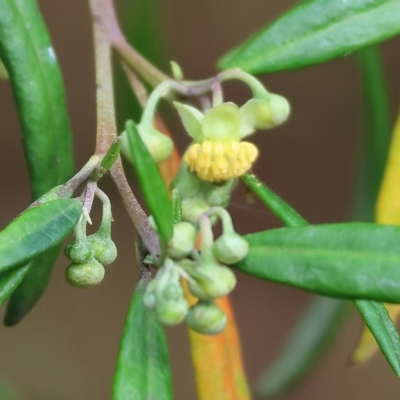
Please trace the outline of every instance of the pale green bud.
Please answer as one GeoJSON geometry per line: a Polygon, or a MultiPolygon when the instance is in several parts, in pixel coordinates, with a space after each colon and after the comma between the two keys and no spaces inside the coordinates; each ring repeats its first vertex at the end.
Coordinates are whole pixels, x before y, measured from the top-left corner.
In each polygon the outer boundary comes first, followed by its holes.
{"type": "Polygon", "coordinates": [[[209,209],[209,204],[202,198],[193,197],[188,199],[183,199],[182,204],[182,219],[196,225],[199,216],[209,209]]]}
{"type": "Polygon", "coordinates": [[[180,222],[175,224],[173,230],[173,236],[171,241],[168,246],[168,254],[172,259],[179,260],[188,256],[194,247],[197,234],[196,229],[191,223],[187,222],[180,222]]]}
{"type": "Polygon", "coordinates": [[[249,248],[249,244],[243,237],[236,233],[232,232],[233,233],[224,233],[214,242],[213,247],[213,253],[217,260],[223,264],[229,265],[234,264],[242,260],[247,255],[249,248]]]}
{"type": "Polygon", "coordinates": [[[182,298],[178,300],[171,300],[163,302],[157,302],[155,310],[155,314],[157,319],[161,324],[169,326],[171,325],[175,325],[180,323],[184,320],[188,310],[188,305],[186,301],[182,298]]]}
{"type": "Polygon", "coordinates": [[[193,295],[204,300],[211,300],[229,294],[234,288],[236,284],[236,278],[233,272],[228,267],[214,263],[216,264],[201,265],[197,268],[198,272],[205,277],[204,278],[196,277],[191,281],[188,282],[188,288],[193,295]]]}
{"type": "Polygon", "coordinates": [[[227,318],[223,311],[214,304],[215,303],[200,300],[199,302],[190,308],[187,314],[185,321],[188,326],[193,330],[199,333],[204,334],[211,335],[215,335],[223,331],[225,327],[227,322],[227,318]]]}
{"type": "Polygon", "coordinates": [[[93,249],[95,259],[100,262],[104,267],[114,262],[117,256],[117,249],[115,243],[109,237],[105,237],[98,232],[94,234],[87,237],[88,242],[93,249]]]}
{"type": "MultiPolygon", "coordinates": [[[[252,126],[256,129],[261,130],[271,128],[281,124],[286,121],[290,113],[290,103],[282,96],[274,94],[271,94],[263,100],[256,99],[252,99],[242,106],[240,112],[241,112],[242,124],[252,126]]],[[[242,137],[247,136],[246,132],[242,137]]]]}
{"type": "MultiPolygon", "coordinates": [[[[138,132],[144,144],[152,157],[156,163],[160,163],[165,160],[171,155],[173,148],[173,143],[170,138],[154,128],[150,130],[143,129],[140,125],[137,125],[138,132]]],[[[134,160],[132,160],[130,153],[129,145],[126,130],[120,135],[122,143],[121,151],[125,158],[129,161],[134,165],[134,160]]]]}
{"type": "Polygon", "coordinates": [[[88,262],[83,264],[71,264],[66,268],[65,273],[66,280],[72,285],[81,288],[86,288],[94,286],[99,284],[103,280],[105,273],[105,269],[99,262],[93,259],[88,262]]]}
{"type": "Polygon", "coordinates": [[[85,263],[90,260],[94,256],[94,252],[92,247],[87,240],[75,240],[66,246],[65,250],[65,254],[69,260],[73,263],[81,264],[85,263]]]}

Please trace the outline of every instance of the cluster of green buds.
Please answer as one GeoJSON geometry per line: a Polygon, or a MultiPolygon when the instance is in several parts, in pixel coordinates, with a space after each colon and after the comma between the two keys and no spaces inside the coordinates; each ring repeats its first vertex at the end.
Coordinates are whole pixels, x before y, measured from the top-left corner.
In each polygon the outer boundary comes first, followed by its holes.
{"type": "MultiPolygon", "coordinates": [[[[192,142],[184,153],[179,171],[172,184],[172,188],[180,194],[181,220],[175,224],[172,239],[169,244],[164,262],[147,288],[145,299],[146,306],[153,311],[160,322],[166,325],[176,324],[184,320],[191,329],[204,334],[215,334],[221,332],[226,323],[226,316],[214,303],[215,299],[230,293],[236,285],[236,278],[229,266],[242,260],[248,252],[248,244],[233,228],[231,217],[225,209],[229,202],[230,195],[239,177],[251,169],[258,156],[258,148],[253,144],[243,140],[256,131],[274,127],[282,123],[288,118],[290,111],[289,103],[284,97],[269,92],[256,78],[238,69],[227,70],[208,80],[196,82],[183,80],[183,75],[178,65],[173,63],[173,73],[175,80],[165,81],[152,92],[137,128],[140,136],[154,160],[158,163],[168,158],[172,151],[172,141],[154,128],[153,123],[158,102],[162,97],[171,96],[175,93],[182,95],[199,97],[202,109],[177,101],[173,103],[192,142]],[[254,96],[241,106],[224,101],[222,83],[233,79],[240,80],[249,87],[254,96]],[[180,284],[182,279],[187,281],[188,290],[199,300],[196,304],[189,307],[180,284]],[[222,220],[223,233],[217,240],[213,240],[212,224],[217,218],[222,220]],[[195,242],[199,232],[202,238],[200,253],[195,248],[195,242]]],[[[123,132],[122,136],[122,152],[131,162],[127,142],[127,133],[123,132]]]]}
{"type": "Polygon", "coordinates": [[[72,242],[65,247],[65,254],[72,263],[65,269],[65,275],[66,279],[71,285],[82,288],[86,288],[94,286],[98,284],[103,280],[105,273],[104,267],[112,263],[116,259],[117,251],[115,244],[111,238],[111,224],[112,220],[111,205],[110,201],[106,194],[96,187],[95,195],[101,200],[103,208],[101,224],[97,232],[88,236],[86,234],[86,229],[88,217],[83,213],[79,221],[74,230],[74,238],[72,242]]]}
{"type": "Polygon", "coordinates": [[[228,265],[238,262],[246,256],[248,251],[248,243],[240,235],[235,232],[230,215],[224,208],[214,207],[209,209],[199,217],[196,225],[186,221],[179,222],[174,225],[173,237],[168,247],[166,259],[154,278],[147,287],[144,299],[145,304],[149,309],[154,311],[157,319],[164,325],[174,325],[184,321],[190,328],[199,333],[212,335],[220,333],[224,329],[227,320],[224,312],[215,305],[214,300],[230,293],[236,285],[236,277],[228,265]],[[180,280],[186,280],[188,289],[199,301],[190,307],[184,297],[184,293],[180,280]],[[212,222],[217,216],[222,222],[223,233],[217,240],[213,240],[212,222]],[[195,243],[199,232],[202,239],[200,253],[195,250],[195,243]]]}

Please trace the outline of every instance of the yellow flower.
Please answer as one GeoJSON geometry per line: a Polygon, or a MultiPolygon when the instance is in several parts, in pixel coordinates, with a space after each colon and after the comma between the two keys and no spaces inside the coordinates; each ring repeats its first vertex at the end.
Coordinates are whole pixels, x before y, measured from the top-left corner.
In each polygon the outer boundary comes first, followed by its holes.
{"type": "Polygon", "coordinates": [[[250,169],[258,155],[258,149],[254,144],[247,142],[240,142],[236,140],[220,141],[212,141],[206,140],[199,144],[197,143],[190,145],[184,156],[184,162],[188,165],[191,172],[195,172],[200,179],[213,182],[224,181],[238,177],[250,169]]]}
{"type": "Polygon", "coordinates": [[[241,138],[250,133],[249,126],[243,125],[239,107],[232,103],[224,103],[213,108],[204,115],[198,110],[190,106],[175,102],[175,106],[178,110],[187,131],[195,141],[187,150],[183,158],[191,172],[195,172],[200,179],[213,182],[225,181],[238,177],[250,169],[259,154],[256,146],[248,142],[240,142],[241,138]]]}

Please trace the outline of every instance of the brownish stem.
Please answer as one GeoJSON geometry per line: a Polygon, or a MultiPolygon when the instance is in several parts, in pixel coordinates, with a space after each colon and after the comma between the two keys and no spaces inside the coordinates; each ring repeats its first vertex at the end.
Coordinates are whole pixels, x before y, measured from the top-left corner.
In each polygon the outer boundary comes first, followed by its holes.
{"type": "Polygon", "coordinates": [[[128,44],[120,28],[116,15],[112,0],[101,0],[104,19],[104,26],[107,32],[111,45],[116,51],[125,64],[127,65],[152,86],[154,87],[166,80],[171,78],[159,70],[128,44]]]}
{"type": "Polygon", "coordinates": [[[144,212],[133,193],[126,178],[120,158],[119,157],[110,170],[111,176],[114,181],[121,196],[126,209],[145,246],[153,257],[153,258],[158,259],[160,255],[160,244],[157,235],[151,227],[148,221],[148,217],[144,212]]]}
{"type": "MultiPolygon", "coordinates": [[[[113,86],[112,79],[111,48],[111,39],[120,35],[118,24],[116,29],[113,23],[115,16],[112,0],[89,0],[91,15],[92,15],[95,53],[96,85],[97,119],[97,129],[95,155],[103,157],[116,137],[116,129],[113,86]]],[[[110,170],[111,176],[115,183],[121,196],[126,209],[146,247],[154,258],[158,258],[160,254],[160,247],[157,234],[152,229],[149,224],[147,216],[136,199],[128,183],[123,170],[121,160],[118,158],[114,165],[110,170]]]]}
{"type": "Polygon", "coordinates": [[[107,16],[105,13],[104,0],[90,0],[90,6],[93,22],[94,48],[95,52],[96,86],[97,112],[97,132],[95,154],[101,157],[106,153],[116,136],[116,129],[113,94],[111,55],[111,43],[106,26],[107,16]]]}

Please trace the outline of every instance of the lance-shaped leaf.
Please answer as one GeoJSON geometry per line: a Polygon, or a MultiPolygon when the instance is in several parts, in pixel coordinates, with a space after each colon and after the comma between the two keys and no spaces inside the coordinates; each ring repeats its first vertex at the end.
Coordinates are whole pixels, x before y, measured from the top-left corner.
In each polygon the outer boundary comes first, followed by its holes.
{"type": "Polygon", "coordinates": [[[147,309],[142,301],[146,285],[144,279],[138,284],[130,305],[121,340],[113,386],[113,400],[134,400],[138,399],[145,400],[173,400],[171,374],[166,339],[163,328],[156,320],[152,312],[147,309]]]}
{"type": "Polygon", "coordinates": [[[64,88],[60,68],[45,25],[35,0],[3,0],[0,6],[0,56],[8,72],[12,86],[22,130],[25,155],[28,165],[32,189],[32,195],[33,201],[53,187],[69,179],[73,171],[73,163],[71,133],[65,101],[64,88]]]}
{"type": "Polygon", "coordinates": [[[397,376],[400,377],[400,340],[399,335],[383,303],[371,301],[357,300],[355,304],[358,310],[363,317],[365,323],[372,334],[390,366],[397,376]]]}
{"type": "Polygon", "coordinates": [[[60,243],[72,230],[77,223],[82,212],[82,205],[77,199],[57,199],[29,209],[25,211],[8,225],[4,230],[0,232],[0,272],[4,271],[11,267],[19,265],[42,253],[46,250],[60,243]]]}
{"type": "Polygon", "coordinates": [[[348,1],[328,0],[312,0],[301,4],[284,14],[273,23],[260,31],[243,44],[226,55],[220,60],[219,65],[222,69],[234,67],[239,67],[251,73],[266,73],[292,69],[313,65],[346,55],[365,46],[383,41],[400,33],[400,2],[396,0],[352,0],[348,1]]]}
{"type": "Polygon", "coordinates": [[[127,121],[126,128],[130,152],[134,163],[135,169],[144,198],[149,210],[155,221],[162,242],[165,247],[172,237],[173,223],[172,206],[167,191],[155,162],[150,155],[139,135],[136,127],[133,121],[127,121]]]}
{"type": "Polygon", "coordinates": [[[272,397],[278,395],[288,387],[293,385],[298,380],[314,365],[317,359],[332,340],[341,326],[341,322],[348,307],[345,307],[343,301],[319,296],[314,298],[311,304],[300,318],[296,327],[278,357],[262,375],[258,380],[256,384],[256,392],[261,395],[268,397],[272,397]]]}
{"type": "Polygon", "coordinates": [[[29,262],[22,266],[14,268],[0,273],[0,306],[7,300],[15,290],[21,282],[26,275],[32,265],[29,262]]]}
{"type": "Polygon", "coordinates": [[[368,299],[396,303],[400,303],[400,245],[400,227],[379,225],[368,223],[348,223],[275,229],[245,236],[250,245],[249,254],[243,261],[234,266],[238,270],[255,277],[288,285],[329,296],[358,299],[368,299]]]}
{"type": "MultiPolygon", "coordinates": [[[[25,277],[12,294],[7,304],[6,312],[4,318],[4,324],[7,326],[13,326],[20,322],[31,309],[33,308],[44,292],[50,279],[52,270],[60,249],[60,246],[56,246],[44,252],[31,261],[29,270],[25,277]]],[[[19,268],[13,268],[8,273],[15,270],[19,270],[19,268]]]]}

